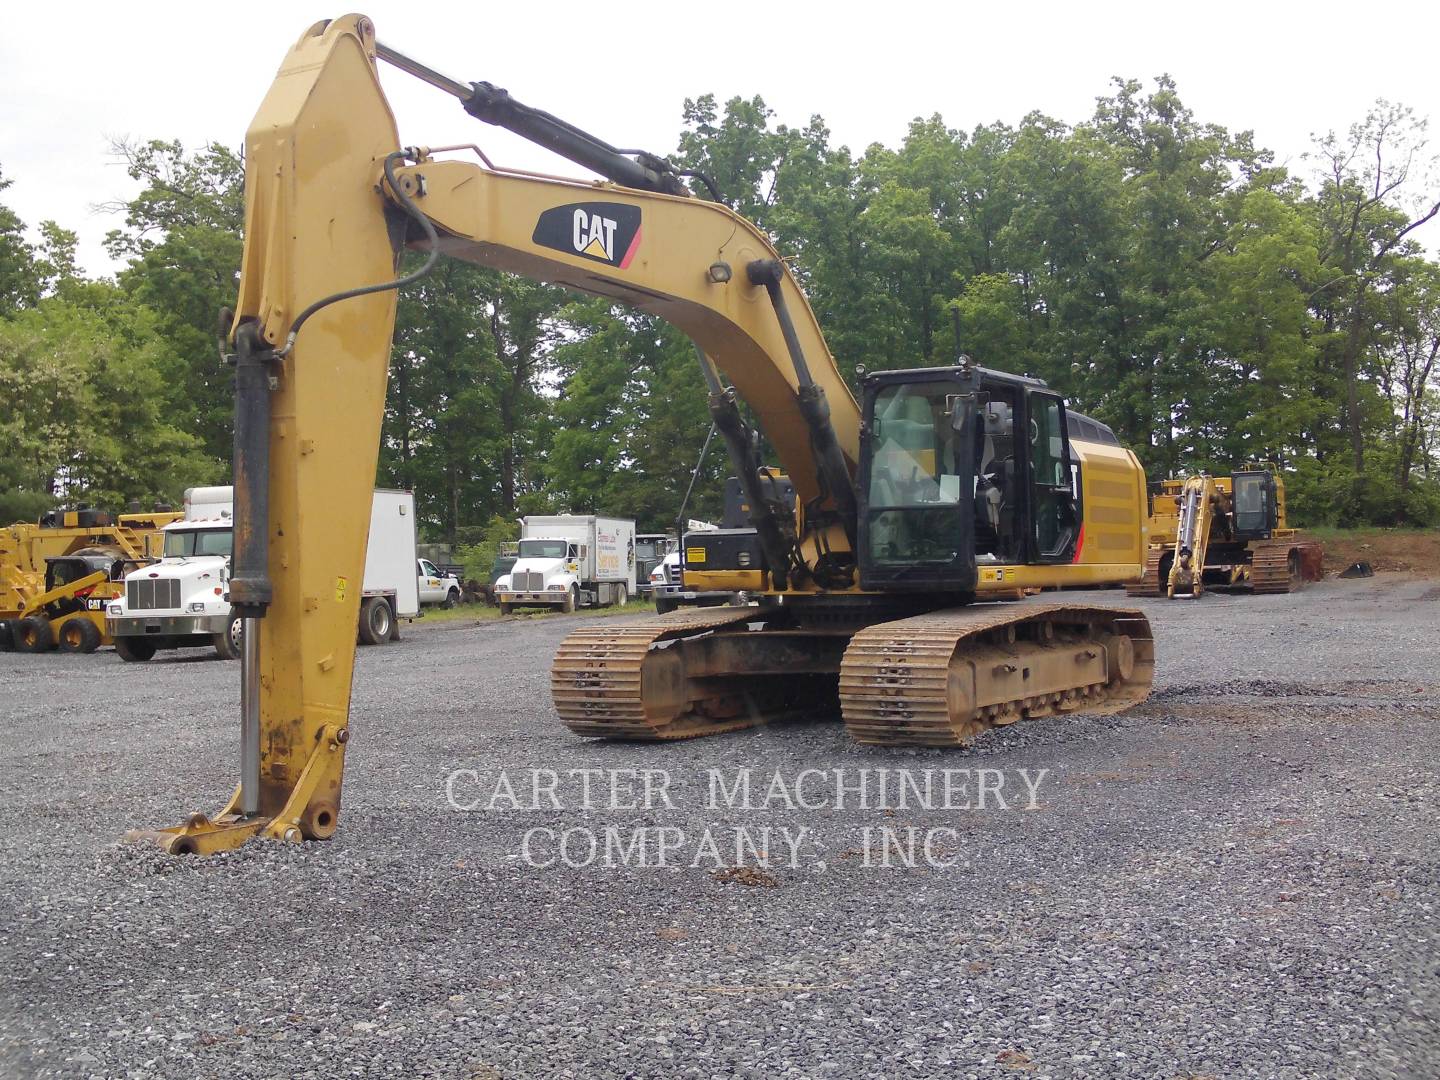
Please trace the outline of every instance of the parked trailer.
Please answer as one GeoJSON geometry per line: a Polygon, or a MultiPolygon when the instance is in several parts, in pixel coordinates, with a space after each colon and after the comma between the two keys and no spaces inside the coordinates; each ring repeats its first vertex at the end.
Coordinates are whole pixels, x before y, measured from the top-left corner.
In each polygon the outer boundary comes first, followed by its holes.
{"type": "MultiPolygon", "coordinates": [[[[125,576],[124,594],[108,604],[105,627],[122,659],[134,662],[150,660],[159,650],[211,645],[223,659],[239,658],[244,623],[230,608],[228,591],[233,533],[233,490],[229,485],[187,490],[184,518],[165,527],[164,559],[125,576]]],[[[358,637],[365,644],[379,644],[398,638],[398,618],[414,618],[419,612],[413,493],[378,489],[373,496],[370,534],[359,614],[358,637]]]]}
{"type": "Polygon", "coordinates": [[[583,607],[623,604],[636,593],[635,566],[635,528],[633,520],[596,515],[553,515],[520,518],[521,532],[516,561],[506,580],[502,577],[497,593],[502,614],[522,606],[548,606],[570,611],[583,607]]]}

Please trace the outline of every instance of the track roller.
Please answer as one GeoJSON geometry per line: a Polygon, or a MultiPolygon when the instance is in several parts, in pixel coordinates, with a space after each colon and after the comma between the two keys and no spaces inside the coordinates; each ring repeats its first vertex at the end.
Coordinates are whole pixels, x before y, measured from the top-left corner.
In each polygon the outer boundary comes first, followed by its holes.
{"type": "Polygon", "coordinates": [[[778,612],[752,607],[729,607],[686,611],[608,626],[601,622],[568,635],[552,663],[551,694],[559,716],[574,733],[590,737],[654,740],[690,738],[810,715],[836,715],[835,684],[848,635],[790,630],[778,612]]]}
{"type": "Polygon", "coordinates": [[[988,606],[948,610],[871,626],[855,634],[843,658],[840,693],[845,727],[859,742],[886,745],[958,746],[967,744],[986,730],[1022,719],[1074,712],[1113,714],[1146,699],[1153,681],[1154,651],[1147,619],[1135,610],[1065,605],[1030,605],[1000,609],[988,606]]]}

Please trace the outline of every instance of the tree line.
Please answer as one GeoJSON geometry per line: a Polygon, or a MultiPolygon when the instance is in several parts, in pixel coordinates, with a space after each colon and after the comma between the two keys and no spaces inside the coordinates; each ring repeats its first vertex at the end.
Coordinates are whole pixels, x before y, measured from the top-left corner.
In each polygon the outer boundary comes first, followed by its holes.
{"type": "MultiPolygon", "coordinates": [[[[1266,459],[1285,467],[1291,512],[1302,524],[1440,524],[1440,267],[1419,243],[1440,205],[1421,118],[1385,101],[1343,133],[1319,137],[1300,169],[1281,165],[1250,136],[1197,120],[1166,76],[1149,85],[1117,79],[1086,122],[1068,126],[1039,113],[962,132],[935,116],[913,120],[900,146],[838,147],[819,116],[796,128],[778,122],[761,97],[685,100],[673,162],[706,175],[729,205],[767,230],[804,285],[842,372],[950,364],[961,350],[986,366],[1043,377],[1137,452],[1151,478],[1266,459]]],[[[233,149],[155,141],[113,146],[142,193],[108,208],[124,216],[105,244],[122,268],[113,278],[89,279],[75,266],[76,235],[47,221],[32,245],[14,212],[0,208],[0,518],[27,518],[54,504],[175,500],[186,485],[225,480],[230,450],[230,374],[217,354],[216,313],[233,299],[241,249],[243,162],[233,149]]],[[[644,530],[673,523],[709,426],[704,386],[690,342],[668,325],[605,301],[445,260],[399,302],[378,484],[412,488],[429,538],[474,543],[520,513],[573,510],[632,514],[644,530]]],[[[688,516],[717,517],[727,463],[717,440],[703,466],[688,516]]]]}

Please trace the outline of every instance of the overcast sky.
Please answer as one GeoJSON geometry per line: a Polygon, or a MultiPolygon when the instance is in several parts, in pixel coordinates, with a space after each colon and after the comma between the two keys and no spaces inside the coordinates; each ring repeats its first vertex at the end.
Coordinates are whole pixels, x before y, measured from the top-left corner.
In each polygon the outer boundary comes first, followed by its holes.
{"type": "MultiPolygon", "coordinates": [[[[1256,132],[1257,141],[1300,172],[1312,133],[1349,127],[1380,97],[1407,104],[1440,124],[1440,84],[1434,69],[1440,4],[1196,3],[874,3],[692,5],[547,2],[509,3],[373,0],[360,8],[374,19],[380,40],[462,81],[488,80],[618,145],[668,152],[675,147],[683,99],[704,93],[762,95],[782,122],[798,125],[820,113],[838,142],[858,151],[872,142],[899,145],[911,117],[939,112],[953,128],[1000,120],[1013,124],[1034,109],[1071,123],[1087,118],[1114,74],[1147,80],[1168,71],[1199,120],[1256,132]]],[[[147,3],[10,3],[0,17],[0,170],[15,183],[0,198],[33,227],[48,217],[81,234],[81,264],[93,274],[113,271],[99,243],[120,219],[93,211],[94,204],[131,195],[136,188],[106,154],[111,137],[177,138],[190,147],[214,140],[236,146],[286,51],[309,23],[344,10],[260,0],[239,4],[147,3]]],[[[478,142],[501,164],[575,172],[505,133],[467,118],[454,100],[382,65],[382,77],[406,143],[478,142]]]]}

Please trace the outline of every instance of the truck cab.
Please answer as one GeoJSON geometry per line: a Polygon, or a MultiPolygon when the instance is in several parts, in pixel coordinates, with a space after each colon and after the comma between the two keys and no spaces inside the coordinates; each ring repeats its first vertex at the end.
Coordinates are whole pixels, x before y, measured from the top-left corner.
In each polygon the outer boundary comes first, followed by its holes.
{"type": "Polygon", "coordinates": [[[164,527],[163,556],[158,563],[142,567],[125,576],[123,594],[107,604],[106,629],[122,659],[132,662],[150,660],[157,650],[211,645],[222,659],[239,658],[242,621],[231,613],[228,597],[233,528],[230,488],[194,489],[187,494],[185,517],[164,527]]]}
{"type": "Polygon", "coordinates": [[[508,587],[499,592],[502,613],[508,613],[515,605],[558,605],[565,611],[574,611],[579,605],[579,564],[582,546],[578,539],[554,537],[523,539],[519,541],[516,560],[508,575],[508,587]]]}
{"type": "Polygon", "coordinates": [[[669,534],[661,533],[636,534],[635,541],[635,552],[637,591],[643,594],[650,591],[652,587],[652,572],[661,562],[669,551],[673,550],[676,542],[669,534]]]}
{"type": "Polygon", "coordinates": [[[454,607],[460,602],[462,591],[461,583],[454,575],[443,572],[429,559],[421,558],[417,560],[417,582],[419,601],[420,605],[439,604],[447,607],[454,607]]]}

